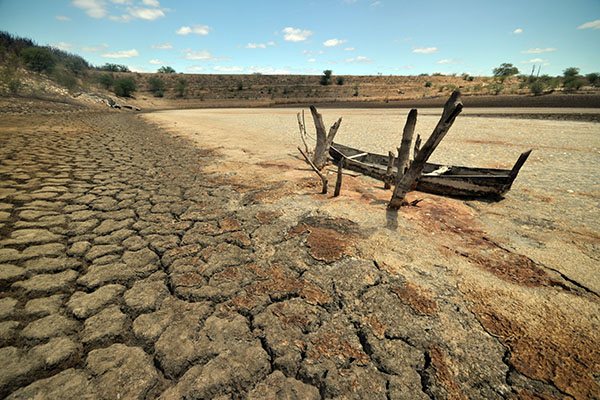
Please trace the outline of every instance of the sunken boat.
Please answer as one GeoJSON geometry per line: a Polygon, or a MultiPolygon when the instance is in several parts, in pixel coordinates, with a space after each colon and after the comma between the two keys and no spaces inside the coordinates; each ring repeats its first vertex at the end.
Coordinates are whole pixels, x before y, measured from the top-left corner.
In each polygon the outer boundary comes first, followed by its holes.
{"type": "MultiPolygon", "coordinates": [[[[415,183],[413,189],[419,191],[446,196],[468,198],[481,198],[497,200],[501,199],[510,189],[521,168],[529,156],[532,149],[521,154],[512,169],[475,168],[471,167],[426,163],[420,176],[415,183]]],[[[344,145],[333,143],[330,148],[329,153],[336,165],[344,158],[344,168],[352,170],[385,182],[391,182],[396,175],[396,171],[394,167],[391,175],[387,173],[388,157],[383,155],[366,152],[344,145]]]]}

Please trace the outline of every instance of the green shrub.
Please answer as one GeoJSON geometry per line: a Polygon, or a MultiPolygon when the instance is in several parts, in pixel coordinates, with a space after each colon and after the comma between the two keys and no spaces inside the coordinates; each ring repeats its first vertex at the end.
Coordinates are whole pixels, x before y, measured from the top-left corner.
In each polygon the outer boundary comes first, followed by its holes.
{"type": "Polygon", "coordinates": [[[359,85],[357,82],[354,87],[354,92],[353,96],[356,97],[360,96],[359,95],[359,85]]]}
{"type": "Polygon", "coordinates": [[[344,77],[340,77],[342,76],[338,77],[336,82],[338,86],[339,84],[340,86],[344,84],[344,77]]]}
{"type": "Polygon", "coordinates": [[[162,73],[169,74],[176,73],[175,69],[169,66],[163,66],[157,70],[158,73],[162,73]]]}
{"type": "Polygon", "coordinates": [[[332,71],[330,70],[324,70],[320,80],[320,84],[325,86],[330,84],[331,83],[331,79],[332,71]]]}
{"type": "Polygon", "coordinates": [[[148,80],[149,87],[151,92],[153,93],[154,97],[163,97],[164,95],[165,84],[160,78],[152,76],[148,80]]]}
{"type": "Polygon", "coordinates": [[[543,93],[545,89],[546,86],[544,82],[540,80],[537,81],[533,83],[529,86],[532,93],[536,96],[537,96],[543,93]]]}
{"type": "Polygon", "coordinates": [[[113,72],[131,72],[128,67],[124,65],[120,65],[116,64],[107,63],[100,67],[100,70],[104,71],[113,72]]]}
{"type": "Polygon", "coordinates": [[[45,48],[35,47],[31,47],[21,50],[21,56],[25,63],[28,68],[34,71],[39,72],[47,72],[49,73],[53,71],[57,63],[56,57],[52,53],[51,51],[45,48]]]}
{"type": "Polygon", "coordinates": [[[242,81],[238,81],[237,85],[237,89],[238,91],[242,91],[243,89],[243,83],[242,81]]]}
{"type": "Polygon", "coordinates": [[[114,76],[111,74],[105,73],[107,74],[103,74],[98,77],[98,83],[99,83],[107,90],[108,90],[113,86],[114,82],[114,76]]]}
{"type": "Polygon", "coordinates": [[[17,94],[22,86],[22,83],[17,69],[9,66],[5,66],[0,73],[0,82],[7,86],[10,93],[13,94],[17,94]]]}
{"type": "Polygon", "coordinates": [[[175,87],[175,90],[177,97],[184,97],[185,95],[187,85],[187,81],[183,78],[179,78],[175,87]]]}
{"type": "Polygon", "coordinates": [[[579,78],[574,78],[576,79],[572,79],[568,80],[565,84],[565,87],[569,90],[577,91],[578,90],[585,85],[585,81],[584,80],[579,78]]]}
{"type": "Polygon", "coordinates": [[[496,95],[497,95],[504,89],[504,85],[500,83],[496,82],[494,82],[490,87],[491,91],[496,95]]]}
{"type": "Polygon", "coordinates": [[[83,74],[87,69],[88,68],[87,64],[82,58],[78,57],[74,57],[70,59],[69,59],[65,62],[65,66],[73,73],[78,76],[83,74]]]}
{"type": "Polygon", "coordinates": [[[69,91],[73,91],[78,85],[77,80],[72,74],[65,70],[59,69],[53,75],[54,79],[59,85],[64,87],[68,89],[69,91]]]}
{"type": "Polygon", "coordinates": [[[114,92],[117,96],[126,97],[130,97],[136,90],[136,83],[134,79],[127,77],[129,78],[123,78],[119,79],[114,82],[114,92]]]}
{"type": "Polygon", "coordinates": [[[592,85],[597,87],[600,86],[600,74],[598,73],[590,73],[585,76],[588,82],[592,85]]]}
{"type": "Polygon", "coordinates": [[[427,81],[424,86],[427,88],[431,87],[432,86],[432,82],[431,81],[427,81]]]}

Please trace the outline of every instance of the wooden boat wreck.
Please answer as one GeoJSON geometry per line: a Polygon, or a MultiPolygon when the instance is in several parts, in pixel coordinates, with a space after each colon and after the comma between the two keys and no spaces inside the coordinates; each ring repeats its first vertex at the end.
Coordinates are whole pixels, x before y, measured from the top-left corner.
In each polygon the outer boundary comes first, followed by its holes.
{"type": "MultiPolygon", "coordinates": [[[[444,165],[429,163],[425,163],[422,173],[415,183],[413,189],[424,192],[456,197],[499,199],[510,189],[521,168],[529,156],[532,149],[521,154],[512,169],[497,169],[444,165]]],[[[396,174],[395,167],[390,175],[387,170],[388,160],[387,156],[366,152],[336,143],[332,143],[329,150],[330,155],[337,165],[344,158],[344,168],[359,172],[384,182],[390,182],[396,174]]]]}

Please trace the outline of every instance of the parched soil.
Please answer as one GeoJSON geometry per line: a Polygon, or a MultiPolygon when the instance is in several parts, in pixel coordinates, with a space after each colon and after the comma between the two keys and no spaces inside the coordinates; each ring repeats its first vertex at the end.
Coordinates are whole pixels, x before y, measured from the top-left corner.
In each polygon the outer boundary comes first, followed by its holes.
{"type": "MultiPolygon", "coordinates": [[[[500,204],[458,200],[412,192],[419,205],[394,212],[384,209],[390,193],[357,174],[345,174],[342,196],[319,195],[319,181],[298,157],[276,118],[288,119],[289,113],[261,122],[242,110],[204,114],[202,119],[159,113],[142,117],[128,112],[81,109],[74,105],[45,105],[42,112],[16,102],[11,112],[1,116],[0,132],[0,396],[12,399],[39,398],[311,398],[438,399],[451,398],[530,399],[598,398],[600,394],[600,319],[597,265],[600,241],[593,220],[589,226],[574,226],[547,215],[549,205],[563,207],[554,194],[520,186],[500,204]],[[521,207],[538,209],[527,221],[521,207]]],[[[551,145],[593,156],[559,140],[551,145]]],[[[568,193],[581,205],[597,199],[568,193]]],[[[534,164],[558,150],[549,148],[534,164]]],[[[289,135],[296,130],[293,113],[289,135]]],[[[595,193],[578,187],[574,192],[595,193]]]]}

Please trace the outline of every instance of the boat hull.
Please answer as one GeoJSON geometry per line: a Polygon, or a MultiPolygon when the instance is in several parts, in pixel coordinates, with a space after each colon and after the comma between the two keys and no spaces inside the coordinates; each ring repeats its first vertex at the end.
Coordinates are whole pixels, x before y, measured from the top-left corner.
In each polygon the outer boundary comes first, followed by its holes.
{"type": "MultiPolygon", "coordinates": [[[[500,169],[477,168],[457,166],[446,166],[438,164],[426,163],[422,173],[414,185],[413,189],[424,192],[455,197],[501,199],[505,193],[509,191],[521,167],[529,155],[530,151],[523,153],[512,170],[500,169]]],[[[386,175],[388,158],[382,155],[371,153],[366,153],[350,147],[334,143],[330,149],[330,156],[336,164],[344,157],[344,168],[359,172],[384,182],[390,178],[386,175]]],[[[397,176],[395,167],[391,176],[397,176]]]]}

